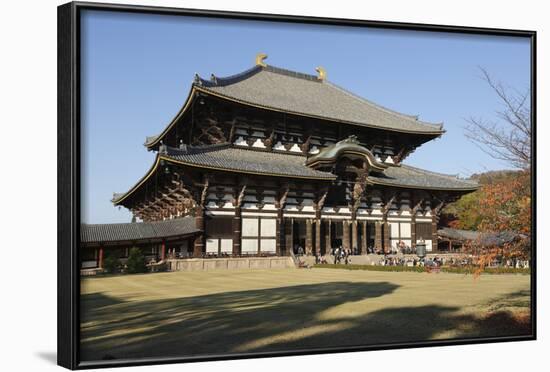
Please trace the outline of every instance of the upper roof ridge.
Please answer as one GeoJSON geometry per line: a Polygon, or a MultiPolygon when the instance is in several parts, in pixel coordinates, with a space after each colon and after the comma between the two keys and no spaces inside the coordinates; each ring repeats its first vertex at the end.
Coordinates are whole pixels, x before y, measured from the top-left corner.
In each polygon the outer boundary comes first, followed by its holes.
{"type": "Polygon", "coordinates": [[[256,65],[242,72],[224,77],[219,77],[212,73],[210,79],[204,79],[199,74],[195,74],[194,84],[199,86],[210,87],[225,86],[233,84],[246,79],[259,72],[264,71],[278,74],[300,79],[321,83],[324,81],[318,78],[318,76],[300,72],[266,64],[265,66],[260,65],[256,65]]]}

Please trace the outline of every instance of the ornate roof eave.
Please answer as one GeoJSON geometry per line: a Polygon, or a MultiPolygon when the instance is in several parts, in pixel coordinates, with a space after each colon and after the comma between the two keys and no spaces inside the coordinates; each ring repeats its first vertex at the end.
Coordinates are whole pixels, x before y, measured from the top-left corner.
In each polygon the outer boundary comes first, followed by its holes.
{"type": "Polygon", "coordinates": [[[140,186],[146,182],[155,172],[160,164],[161,157],[158,153],[153,164],[143,177],[132,187],[127,192],[123,193],[115,193],[111,201],[115,206],[123,205],[121,203],[125,200],[136,191],[138,190],[140,186]]]}
{"type": "Polygon", "coordinates": [[[144,146],[151,150],[161,142],[166,135],[176,124],[179,120],[186,112],[191,105],[196,95],[196,87],[195,83],[193,83],[185,102],[181,109],[178,112],[166,127],[159,135],[147,137],[144,146]]]}
{"type": "Polygon", "coordinates": [[[211,95],[224,100],[237,103],[251,107],[258,108],[275,112],[279,112],[297,116],[345,124],[380,130],[385,131],[410,134],[430,136],[436,138],[444,134],[446,130],[442,129],[431,131],[421,131],[401,129],[381,127],[381,126],[369,123],[364,123],[342,120],[334,118],[302,113],[296,111],[286,110],[265,105],[261,105],[225,95],[202,86],[195,86],[195,90],[208,95],[211,95]]]}
{"type": "Polygon", "coordinates": [[[130,190],[125,193],[115,194],[111,202],[116,206],[121,205],[129,197],[133,194],[150,178],[154,175],[162,161],[166,163],[186,166],[194,168],[201,169],[242,174],[246,174],[260,176],[275,177],[291,179],[296,179],[320,181],[331,182],[338,178],[335,174],[333,178],[309,176],[304,176],[284,174],[261,172],[255,172],[247,170],[237,169],[230,169],[221,167],[201,165],[175,159],[165,154],[157,153],[156,158],[151,168],[147,172],[130,190]]]}
{"type": "MultiPolygon", "coordinates": [[[[384,127],[372,123],[348,121],[324,116],[308,114],[290,110],[286,110],[266,105],[262,105],[222,94],[213,90],[208,88],[209,81],[201,78],[196,74],[187,98],[183,106],[160,134],[156,136],[151,136],[147,138],[144,144],[148,149],[152,149],[159,144],[169,131],[175,126],[178,121],[187,111],[191,106],[197,92],[213,96],[226,101],[237,103],[250,107],[256,108],[293,115],[332,122],[369,128],[379,130],[400,133],[405,133],[437,138],[446,132],[444,128],[436,129],[435,127],[433,131],[391,128],[384,127]]],[[[257,70],[263,68],[260,66],[256,66],[249,70],[230,78],[215,78],[221,80],[230,80],[242,75],[244,76],[257,70]]]]}

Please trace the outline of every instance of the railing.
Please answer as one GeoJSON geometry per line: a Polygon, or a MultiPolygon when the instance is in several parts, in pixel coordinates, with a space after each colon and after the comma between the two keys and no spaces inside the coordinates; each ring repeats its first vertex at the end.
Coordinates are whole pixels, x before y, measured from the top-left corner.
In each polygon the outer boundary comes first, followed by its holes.
{"type": "Polygon", "coordinates": [[[300,267],[300,262],[299,260],[294,253],[292,249],[288,250],[290,251],[290,256],[292,259],[294,263],[294,264],[297,268],[300,267]]]}

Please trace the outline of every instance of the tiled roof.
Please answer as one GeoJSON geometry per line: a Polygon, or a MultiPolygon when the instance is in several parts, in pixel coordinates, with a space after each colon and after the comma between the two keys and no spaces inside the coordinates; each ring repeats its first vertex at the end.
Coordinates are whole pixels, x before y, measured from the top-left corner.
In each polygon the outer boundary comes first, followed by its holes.
{"type": "Polygon", "coordinates": [[[332,180],[337,177],[331,173],[314,170],[305,165],[306,157],[298,155],[294,155],[237,148],[229,145],[222,146],[207,146],[200,148],[188,148],[184,151],[170,148],[162,157],[187,165],[213,169],[253,174],[278,176],[294,178],[302,178],[332,180]]]}
{"type": "Polygon", "coordinates": [[[425,170],[418,168],[405,165],[399,166],[390,166],[382,173],[371,173],[367,179],[373,183],[394,186],[427,189],[473,190],[478,189],[478,183],[471,180],[461,179],[455,176],[438,173],[425,170]]]}
{"type": "MultiPolygon", "coordinates": [[[[112,201],[116,206],[127,196],[131,194],[138,188],[140,184],[155,172],[159,163],[166,161],[186,166],[209,170],[214,170],[247,174],[306,179],[322,181],[331,181],[336,180],[338,176],[329,172],[312,169],[306,165],[307,158],[302,155],[256,150],[248,148],[241,148],[228,144],[221,144],[197,147],[187,146],[182,149],[162,145],[159,149],[157,161],[146,175],[128,193],[114,194],[112,201]]],[[[442,190],[473,191],[477,189],[478,185],[475,181],[460,179],[456,177],[428,171],[404,165],[398,166],[389,165],[381,172],[374,168],[367,180],[374,184],[411,188],[442,190]]]]}
{"type": "Polygon", "coordinates": [[[513,231],[489,232],[482,232],[449,228],[442,228],[437,231],[439,237],[460,241],[474,241],[484,246],[501,246],[505,244],[513,242],[519,239],[526,239],[528,236],[512,232],[513,231]]]}
{"type": "Polygon", "coordinates": [[[81,243],[92,243],[126,241],[134,241],[164,238],[194,234],[200,231],[195,226],[195,217],[185,217],[162,221],[148,222],[125,223],[105,224],[81,224],[81,243]]]}
{"type": "Polygon", "coordinates": [[[315,76],[287,70],[267,65],[266,67],[256,66],[242,73],[225,78],[215,77],[210,80],[200,78],[196,79],[195,86],[223,97],[266,108],[341,122],[402,132],[438,134],[442,132],[442,125],[419,121],[417,116],[407,115],[388,109],[356,95],[327,81],[321,81],[315,76]]]}

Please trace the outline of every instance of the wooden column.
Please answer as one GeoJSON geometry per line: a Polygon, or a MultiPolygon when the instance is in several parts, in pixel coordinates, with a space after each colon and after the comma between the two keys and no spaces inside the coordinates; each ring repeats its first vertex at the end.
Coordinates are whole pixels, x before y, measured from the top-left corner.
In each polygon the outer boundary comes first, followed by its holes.
{"type": "Polygon", "coordinates": [[[361,245],[361,254],[367,254],[367,221],[365,221],[367,220],[361,221],[362,234],[361,245]]]}
{"type": "Polygon", "coordinates": [[[319,219],[318,218],[315,222],[315,253],[320,256],[321,252],[321,220],[319,219]]]}
{"type": "MultiPolygon", "coordinates": [[[[277,209],[276,234],[276,255],[282,255],[284,250],[287,255],[289,255],[292,248],[292,242],[289,246],[287,242],[286,231],[287,227],[285,225],[290,222],[285,222],[284,217],[284,209],[289,191],[290,187],[289,184],[283,184],[280,188],[277,199],[275,201],[275,205],[277,209]]],[[[274,134],[274,130],[273,128],[272,137],[274,134]]],[[[271,138],[271,143],[274,138],[271,138]]]]}
{"type": "Polygon", "coordinates": [[[331,220],[326,220],[326,224],[325,235],[326,239],[325,248],[327,254],[329,254],[331,251],[332,247],[331,228],[332,223],[331,220]]]}
{"type": "Polygon", "coordinates": [[[284,224],[282,216],[282,210],[277,212],[276,227],[276,255],[279,256],[281,255],[281,249],[283,244],[284,244],[283,240],[284,234],[284,224]]]}
{"type": "Polygon", "coordinates": [[[414,250],[416,246],[416,239],[417,241],[416,234],[416,212],[413,213],[411,220],[411,248],[414,250]]]}
{"type": "Polygon", "coordinates": [[[195,238],[194,243],[193,257],[199,258],[202,257],[204,250],[204,218],[205,212],[204,208],[201,206],[196,209],[195,224],[196,228],[202,231],[202,232],[198,234],[195,238]]]}
{"type": "Polygon", "coordinates": [[[312,220],[310,219],[306,219],[306,232],[305,247],[305,251],[306,255],[310,255],[312,254],[313,246],[313,237],[312,224],[312,220]]]}
{"type": "Polygon", "coordinates": [[[294,250],[293,241],[293,220],[292,218],[288,218],[283,222],[284,226],[285,235],[284,233],[286,252],[290,256],[290,252],[294,250]]]}
{"type": "Polygon", "coordinates": [[[376,250],[380,250],[383,249],[382,230],[382,224],[380,221],[376,221],[375,224],[375,248],[376,250]]]}
{"type": "Polygon", "coordinates": [[[103,267],[104,254],[104,250],[102,246],[100,246],[98,252],[98,268],[102,269],[103,267]]]}
{"type": "Polygon", "coordinates": [[[421,209],[425,199],[421,198],[417,200],[415,204],[413,202],[413,206],[411,210],[411,241],[412,239],[411,246],[414,250],[416,246],[417,237],[416,230],[416,218],[417,212],[421,209]]]}
{"type": "MultiPolygon", "coordinates": [[[[432,214],[432,238],[431,236],[432,244],[432,252],[434,252],[438,250],[437,239],[437,216],[434,214],[432,214]]],[[[433,210],[432,213],[434,213],[433,210]]]]}
{"type": "Polygon", "coordinates": [[[391,250],[390,230],[390,226],[387,220],[385,220],[383,226],[383,240],[384,240],[383,244],[384,248],[384,252],[389,253],[391,250]]]}
{"type": "Polygon", "coordinates": [[[239,256],[241,253],[242,224],[241,213],[241,208],[236,206],[232,224],[233,236],[233,241],[232,254],[235,256],[239,256]]]}
{"type": "Polygon", "coordinates": [[[356,248],[359,249],[358,242],[358,222],[355,220],[350,222],[351,229],[352,241],[351,248],[352,250],[356,248]]]}
{"type": "Polygon", "coordinates": [[[343,236],[342,241],[343,239],[342,245],[344,249],[346,249],[350,248],[350,233],[349,224],[347,220],[343,220],[342,222],[343,226],[343,236]]]}
{"type": "Polygon", "coordinates": [[[165,260],[166,254],[166,243],[164,239],[161,244],[161,249],[160,260],[163,261],[165,260]]]}

